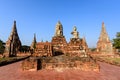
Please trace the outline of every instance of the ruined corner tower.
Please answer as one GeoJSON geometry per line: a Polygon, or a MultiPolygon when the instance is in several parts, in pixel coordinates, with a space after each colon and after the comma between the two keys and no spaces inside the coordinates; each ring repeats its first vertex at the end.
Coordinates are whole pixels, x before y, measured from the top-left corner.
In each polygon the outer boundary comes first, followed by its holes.
{"type": "Polygon", "coordinates": [[[105,28],[104,21],[102,24],[102,28],[99,39],[97,43],[97,52],[102,53],[100,54],[108,55],[113,53],[112,47],[113,49],[112,44],[109,38],[105,28]]]}
{"type": "Polygon", "coordinates": [[[17,56],[17,54],[19,51],[21,46],[21,42],[18,35],[16,26],[16,22],[15,20],[13,26],[12,31],[7,41],[6,42],[5,56],[14,57],[12,56],[17,56]]]}

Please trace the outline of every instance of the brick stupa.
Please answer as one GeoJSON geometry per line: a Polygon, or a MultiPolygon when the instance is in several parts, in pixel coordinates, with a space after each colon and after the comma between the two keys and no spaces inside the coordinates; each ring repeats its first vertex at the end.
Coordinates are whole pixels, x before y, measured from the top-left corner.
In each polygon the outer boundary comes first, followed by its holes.
{"type": "Polygon", "coordinates": [[[112,44],[106,31],[105,26],[103,21],[102,26],[102,28],[101,33],[99,39],[97,43],[97,52],[98,52],[103,55],[111,55],[113,52],[112,48],[113,50],[112,44]]]}
{"type": "Polygon", "coordinates": [[[6,42],[5,51],[5,55],[6,57],[10,57],[17,56],[17,54],[19,51],[21,46],[21,42],[19,38],[16,26],[16,22],[15,20],[13,26],[12,31],[7,41],[6,42]]]}

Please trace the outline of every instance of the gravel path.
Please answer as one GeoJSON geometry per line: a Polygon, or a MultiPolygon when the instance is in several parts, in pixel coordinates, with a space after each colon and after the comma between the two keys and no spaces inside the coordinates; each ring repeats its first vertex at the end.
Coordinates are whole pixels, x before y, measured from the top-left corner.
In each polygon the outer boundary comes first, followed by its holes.
{"type": "Polygon", "coordinates": [[[119,67],[105,63],[99,62],[99,63],[101,67],[100,72],[87,72],[75,70],[66,70],[62,72],[58,72],[53,70],[47,70],[31,71],[22,71],[21,68],[21,62],[18,62],[4,66],[0,67],[0,80],[120,80],[120,67],[119,67]]]}

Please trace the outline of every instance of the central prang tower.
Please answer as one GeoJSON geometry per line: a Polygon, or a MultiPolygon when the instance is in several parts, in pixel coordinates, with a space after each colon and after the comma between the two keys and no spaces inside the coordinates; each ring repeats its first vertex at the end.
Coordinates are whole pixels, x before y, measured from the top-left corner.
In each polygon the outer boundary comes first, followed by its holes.
{"type": "Polygon", "coordinates": [[[57,55],[64,54],[66,53],[66,49],[67,43],[65,38],[63,34],[63,27],[60,21],[58,21],[57,25],[56,23],[55,34],[53,38],[52,36],[52,42],[51,40],[52,46],[53,55],[57,55]]]}
{"type": "Polygon", "coordinates": [[[56,36],[63,36],[63,27],[60,21],[58,21],[57,25],[56,23],[55,35],[56,36]]]}

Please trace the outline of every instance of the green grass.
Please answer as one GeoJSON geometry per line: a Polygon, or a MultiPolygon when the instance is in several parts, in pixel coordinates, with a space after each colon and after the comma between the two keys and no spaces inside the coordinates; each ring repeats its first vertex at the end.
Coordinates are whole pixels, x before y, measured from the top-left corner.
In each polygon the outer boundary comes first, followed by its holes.
{"type": "Polygon", "coordinates": [[[26,56],[22,57],[12,57],[0,58],[0,66],[2,66],[13,63],[18,61],[23,60],[29,57],[30,56],[26,56]]]}
{"type": "Polygon", "coordinates": [[[7,61],[9,61],[14,59],[16,58],[12,58],[6,57],[8,58],[0,58],[0,62],[7,61]]]}
{"type": "Polygon", "coordinates": [[[120,58],[105,58],[105,61],[114,63],[115,64],[120,64],[120,58]]]}
{"type": "Polygon", "coordinates": [[[13,60],[17,60],[25,57],[7,57],[5,58],[0,58],[0,63],[5,61],[6,62],[12,61],[13,60]]]}

